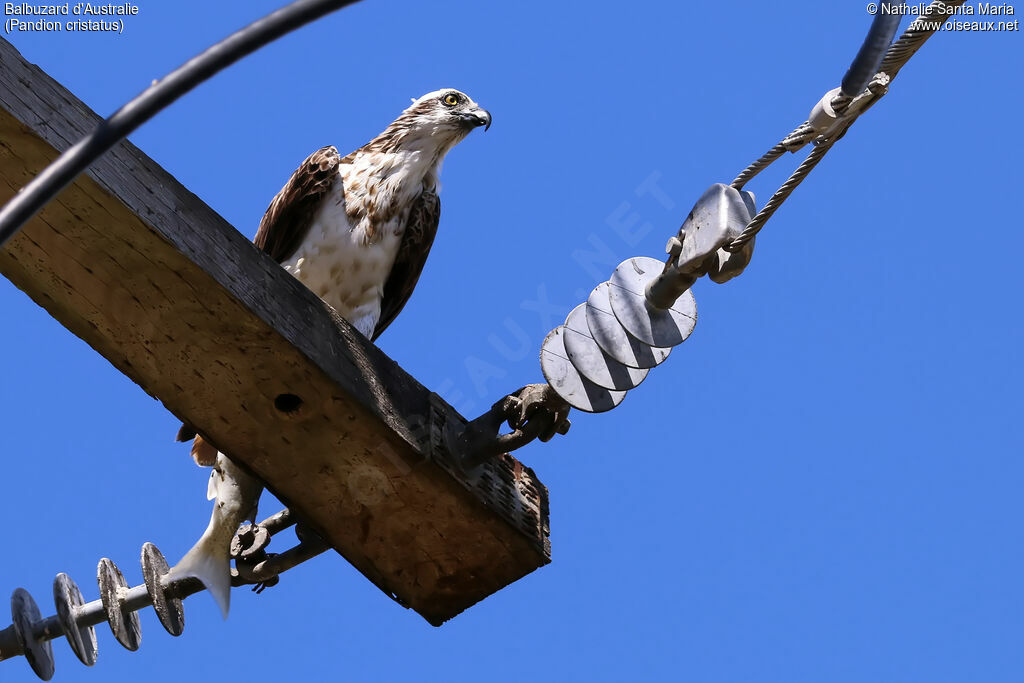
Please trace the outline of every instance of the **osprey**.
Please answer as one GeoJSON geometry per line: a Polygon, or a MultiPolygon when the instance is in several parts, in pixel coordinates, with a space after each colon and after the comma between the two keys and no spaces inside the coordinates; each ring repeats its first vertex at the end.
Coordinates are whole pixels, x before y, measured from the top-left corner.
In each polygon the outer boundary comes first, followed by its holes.
{"type": "MultiPolygon", "coordinates": [[[[261,221],[254,242],[367,337],[374,341],[392,322],[408,300],[421,273],[438,226],[440,213],[438,177],[445,155],[474,128],[490,126],[492,116],[459,90],[443,89],[421,96],[373,140],[343,158],[332,145],[315,151],[299,166],[270,204],[261,221]]],[[[192,456],[199,465],[214,466],[207,497],[217,499],[207,532],[172,570],[167,582],[194,575],[212,592],[226,618],[230,588],[229,544],[240,523],[251,515],[263,487],[188,425],[183,425],[177,436],[180,441],[193,439],[192,456]]]]}

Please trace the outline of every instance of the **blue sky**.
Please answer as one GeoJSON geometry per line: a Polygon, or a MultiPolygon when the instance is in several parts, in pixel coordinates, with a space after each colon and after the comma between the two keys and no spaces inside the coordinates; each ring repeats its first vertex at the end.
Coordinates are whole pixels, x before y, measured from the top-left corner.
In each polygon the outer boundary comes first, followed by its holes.
{"type": "MultiPolygon", "coordinates": [[[[55,642],[58,681],[169,681],[256,677],[269,680],[814,681],[1018,681],[1024,669],[1022,346],[1019,201],[1021,141],[1016,119],[1024,100],[1013,78],[1022,68],[1021,32],[947,32],[935,36],[899,75],[889,95],[862,118],[766,226],[747,272],[723,286],[702,280],[694,287],[700,318],[693,336],[610,414],[575,416],[569,436],[518,452],[551,489],[553,562],[437,629],[392,602],[336,554],[324,555],[293,571],[260,596],[236,590],[227,623],[207,595],[187,600],[185,635],[171,639],[147,609],[140,652],[127,653],[100,627],[100,660],[93,671],[79,664],[64,642],[55,642]]],[[[307,153],[328,143],[348,152],[376,135],[413,97],[442,86],[460,87],[493,113],[494,125],[454,149],[444,168],[441,230],[415,296],[379,344],[408,371],[472,418],[506,392],[541,378],[537,356],[543,336],[626,257],[661,255],[665,241],[710,183],[725,182],[803,120],[820,95],[837,85],[871,20],[862,3],[484,3],[368,0],[277,42],[203,85],[136,132],[130,139],[250,238],[270,198],[307,153]],[[642,236],[624,239],[617,222],[635,214],[642,236]],[[655,181],[668,200],[637,189],[655,181]],[[594,267],[579,251],[603,252],[594,267]]],[[[52,576],[64,570],[94,599],[96,561],[109,556],[137,583],[139,547],[152,540],[173,560],[187,549],[207,523],[206,476],[173,441],[176,419],[1,278],[4,468],[0,492],[5,507],[0,592],[27,587],[49,614],[52,576]]],[[[5,35],[19,50],[104,116],[204,47],[280,4],[263,0],[216,3],[144,3],[120,35],[5,35]]],[[[749,185],[762,204],[800,160],[789,156],[749,185]]],[[[5,681],[35,680],[22,659],[0,664],[5,681]]]]}

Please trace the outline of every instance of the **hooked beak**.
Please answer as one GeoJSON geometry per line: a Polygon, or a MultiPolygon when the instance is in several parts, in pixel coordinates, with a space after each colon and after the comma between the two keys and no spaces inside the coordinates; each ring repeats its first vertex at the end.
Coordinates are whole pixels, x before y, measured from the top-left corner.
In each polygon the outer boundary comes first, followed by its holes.
{"type": "Polygon", "coordinates": [[[475,110],[462,114],[463,121],[474,127],[484,126],[486,131],[490,127],[492,120],[491,114],[487,111],[483,109],[477,108],[475,110]]]}

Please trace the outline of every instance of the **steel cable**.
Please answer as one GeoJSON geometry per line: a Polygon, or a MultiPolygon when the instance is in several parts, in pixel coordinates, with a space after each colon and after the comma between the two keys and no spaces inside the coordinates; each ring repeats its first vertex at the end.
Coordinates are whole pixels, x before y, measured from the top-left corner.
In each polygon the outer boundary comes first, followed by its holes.
{"type": "MultiPolygon", "coordinates": [[[[862,107],[827,138],[821,137],[806,121],[756,161],[741,172],[731,185],[738,189],[787,151],[796,151],[817,137],[815,148],[757,214],[738,237],[723,248],[733,253],[746,245],[763,227],[767,221],[867,107],[862,107]]],[[[963,4],[965,0],[935,0],[924,11],[885,52],[877,73],[885,75],[889,83],[906,63],[941,26],[945,16],[952,13],[951,9],[963,4]]],[[[875,21],[865,42],[844,79],[844,89],[848,79],[852,81],[851,74],[862,60],[865,64],[877,48],[880,31],[891,27],[880,25],[875,21]],[[869,41],[874,45],[869,50],[869,41]]],[[[849,94],[842,90],[829,102],[839,121],[859,93],[849,94]]],[[[886,92],[881,88],[867,102],[868,107],[886,92]]]]}

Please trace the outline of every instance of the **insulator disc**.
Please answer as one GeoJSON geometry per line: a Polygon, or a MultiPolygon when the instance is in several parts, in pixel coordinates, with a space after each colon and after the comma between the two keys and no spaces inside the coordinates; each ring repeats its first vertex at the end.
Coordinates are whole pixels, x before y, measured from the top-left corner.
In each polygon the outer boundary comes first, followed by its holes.
{"type": "Polygon", "coordinates": [[[151,543],[146,542],[142,549],[141,562],[144,581],[145,585],[161,624],[173,636],[178,636],[182,634],[184,627],[184,620],[182,600],[167,594],[161,580],[169,571],[168,563],[157,547],[151,543]]]}
{"type": "Polygon", "coordinates": [[[627,333],[612,312],[609,297],[611,283],[605,282],[597,286],[589,296],[586,306],[586,318],[591,335],[604,352],[614,359],[629,367],[638,368],[653,368],[668,358],[672,347],[653,347],[643,343],[627,333]]]}
{"type": "Polygon", "coordinates": [[[670,347],[682,343],[694,329],[697,315],[695,299],[689,289],[683,293],[669,309],[657,309],[646,302],[645,289],[648,283],[662,272],[664,265],[656,259],[645,257],[635,257],[624,262],[616,268],[610,281],[610,300],[612,312],[628,333],[649,346],[670,347]]]}
{"type": "Polygon", "coordinates": [[[97,637],[93,626],[78,626],[76,619],[78,610],[85,603],[82,594],[76,583],[67,574],[61,573],[56,576],[53,585],[53,593],[57,615],[70,648],[82,663],[88,666],[92,666],[97,662],[98,650],[97,637]]]}
{"type": "Polygon", "coordinates": [[[583,377],[568,359],[564,344],[564,325],[551,331],[547,336],[542,346],[541,355],[541,369],[547,381],[557,394],[572,406],[582,411],[594,413],[607,411],[621,403],[626,392],[622,391],[612,391],[601,387],[583,377]]]}
{"type": "Polygon", "coordinates": [[[608,389],[623,391],[634,388],[646,378],[649,370],[627,367],[604,352],[594,339],[589,329],[586,318],[586,304],[580,304],[569,315],[566,320],[564,334],[564,342],[569,360],[582,376],[600,386],[608,389]]]}
{"type": "Polygon", "coordinates": [[[124,608],[120,589],[127,589],[127,583],[122,573],[116,565],[108,558],[102,558],[98,566],[98,580],[101,598],[113,635],[126,649],[133,651],[138,650],[141,639],[141,627],[138,613],[124,608]]]}
{"type": "Polygon", "coordinates": [[[12,594],[11,603],[12,620],[16,638],[21,646],[24,654],[31,667],[38,677],[45,681],[50,680],[54,673],[54,661],[51,642],[37,639],[34,634],[34,626],[42,620],[41,614],[35,601],[27,591],[18,587],[12,594]]]}

